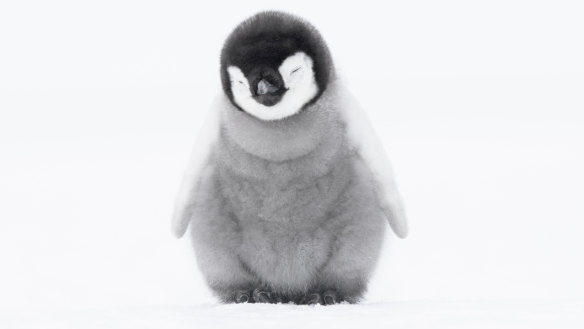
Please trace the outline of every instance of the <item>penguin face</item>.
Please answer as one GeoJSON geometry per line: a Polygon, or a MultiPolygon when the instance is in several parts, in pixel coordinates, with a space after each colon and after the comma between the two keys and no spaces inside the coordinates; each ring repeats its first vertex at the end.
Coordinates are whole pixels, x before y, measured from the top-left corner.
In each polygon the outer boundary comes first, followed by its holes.
{"type": "Polygon", "coordinates": [[[251,78],[247,78],[240,68],[236,66],[229,66],[227,70],[230,80],[233,102],[245,111],[263,120],[275,120],[284,118],[295,114],[317,94],[319,89],[314,76],[313,65],[313,60],[303,52],[298,52],[285,59],[277,69],[267,68],[260,69],[251,74],[251,78]]]}
{"type": "Polygon", "coordinates": [[[332,61],[326,45],[318,33],[312,26],[298,18],[281,12],[265,12],[256,15],[240,24],[228,38],[221,54],[221,73],[224,92],[236,108],[262,120],[271,121],[285,118],[297,113],[320,97],[327,85],[332,69],[332,61]]]}

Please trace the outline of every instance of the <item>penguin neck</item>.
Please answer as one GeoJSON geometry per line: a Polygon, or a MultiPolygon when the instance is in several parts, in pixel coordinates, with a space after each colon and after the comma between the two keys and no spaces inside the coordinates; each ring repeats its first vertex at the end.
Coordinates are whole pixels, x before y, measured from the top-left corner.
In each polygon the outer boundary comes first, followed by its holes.
{"type": "Polygon", "coordinates": [[[262,121],[247,114],[232,108],[223,113],[220,137],[220,147],[217,155],[222,163],[231,170],[245,176],[287,180],[299,175],[306,177],[317,177],[327,173],[341,154],[340,150],[345,142],[342,124],[334,110],[318,101],[296,115],[277,121],[262,121]]]}
{"type": "Polygon", "coordinates": [[[280,120],[266,121],[257,118],[245,112],[238,110],[229,103],[224,108],[221,127],[226,139],[227,138],[247,152],[260,158],[274,162],[279,162],[291,160],[305,156],[316,149],[333,127],[336,120],[334,113],[331,109],[319,106],[320,101],[316,101],[298,113],[280,120]]]}

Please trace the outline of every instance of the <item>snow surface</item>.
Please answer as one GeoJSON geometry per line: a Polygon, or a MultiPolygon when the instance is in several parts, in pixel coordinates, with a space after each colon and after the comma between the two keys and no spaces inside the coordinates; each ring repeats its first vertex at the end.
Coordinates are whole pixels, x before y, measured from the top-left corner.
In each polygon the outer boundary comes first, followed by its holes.
{"type": "Polygon", "coordinates": [[[366,324],[382,327],[419,328],[584,328],[584,206],[584,42],[584,4],[577,1],[485,1],[335,2],[334,16],[327,5],[301,0],[278,5],[265,1],[214,2],[105,0],[98,2],[57,1],[0,1],[0,328],[87,328],[324,327],[356,327],[366,324]],[[390,232],[364,304],[327,307],[308,307],[284,305],[217,305],[202,281],[188,240],[176,240],[169,231],[173,203],[196,133],[219,87],[218,52],[230,29],[244,17],[265,8],[282,8],[306,17],[320,28],[355,97],[366,111],[389,155],[410,221],[410,237],[399,241],[390,232]]]}
{"type": "Polygon", "coordinates": [[[84,329],[167,328],[294,328],[362,328],[367,325],[376,328],[504,328],[522,329],[555,328],[584,328],[584,319],[582,315],[584,303],[567,302],[557,303],[525,302],[410,302],[388,303],[368,303],[357,305],[313,306],[254,304],[130,307],[111,309],[99,309],[58,312],[35,312],[21,311],[5,316],[0,315],[0,328],[84,329]]]}

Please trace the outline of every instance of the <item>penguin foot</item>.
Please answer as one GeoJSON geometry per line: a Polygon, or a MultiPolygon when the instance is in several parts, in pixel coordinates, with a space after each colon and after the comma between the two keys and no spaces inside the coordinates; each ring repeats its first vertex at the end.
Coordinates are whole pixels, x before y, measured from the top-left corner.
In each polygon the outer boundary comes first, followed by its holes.
{"type": "Polygon", "coordinates": [[[323,299],[321,294],[319,293],[309,293],[301,298],[298,304],[309,305],[314,305],[319,304],[323,305],[323,299]]]}
{"type": "Polygon", "coordinates": [[[318,304],[323,305],[331,305],[339,303],[343,301],[343,299],[336,291],[332,290],[327,290],[321,293],[309,293],[299,299],[298,304],[310,305],[314,305],[318,304]]]}
{"type": "Polygon", "coordinates": [[[337,294],[334,290],[328,290],[323,293],[323,300],[325,305],[331,305],[335,304],[339,302],[339,298],[337,294]]]}
{"type": "Polygon", "coordinates": [[[333,305],[345,301],[350,301],[350,298],[345,299],[334,290],[326,290],[321,293],[315,292],[295,297],[278,294],[262,288],[257,288],[252,291],[244,290],[236,290],[234,298],[235,303],[287,303],[291,302],[302,305],[333,305]]]}
{"type": "Polygon", "coordinates": [[[247,303],[252,302],[251,296],[250,295],[248,291],[242,290],[238,290],[240,291],[236,291],[235,296],[235,303],[247,303]]]}
{"type": "Polygon", "coordinates": [[[274,299],[272,295],[270,292],[257,288],[253,291],[252,295],[254,303],[274,303],[277,301],[275,297],[274,299]]]}

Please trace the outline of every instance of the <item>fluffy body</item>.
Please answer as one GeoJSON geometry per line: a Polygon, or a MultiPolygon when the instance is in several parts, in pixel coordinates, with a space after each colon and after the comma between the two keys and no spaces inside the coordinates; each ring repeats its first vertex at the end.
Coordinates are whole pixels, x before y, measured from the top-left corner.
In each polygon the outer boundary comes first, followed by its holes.
{"type": "Polygon", "coordinates": [[[221,132],[209,162],[199,196],[200,204],[193,215],[191,231],[199,265],[213,291],[225,302],[233,301],[237,292],[243,290],[250,291],[259,287],[288,300],[296,301],[307,294],[335,290],[343,300],[354,302],[361,297],[377,260],[384,232],[385,223],[372,187],[373,177],[347,139],[346,128],[338,111],[332,111],[335,88],[329,88],[320,101],[299,114],[281,121],[266,123],[239,111],[234,111],[230,103],[223,102],[221,132]]]}
{"type": "Polygon", "coordinates": [[[178,198],[173,219],[173,231],[178,238],[184,234],[189,223],[199,266],[213,292],[224,302],[283,302],[332,304],[341,301],[356,302],[362,297],[379,255],[384,233],[384,218],[388,219],[393,230],[400,238],[407,235],[407,224],[388,161],[370,126],[358,107],[336,77],[328,49],[317,31],[305,21],[285,13],[267,12],[258,14],[240,24],[227,40],[221,55],[221,73],[224,93],[211,109],[217,119],[205,123],[207,133],[197,144],[178,198]]]}

